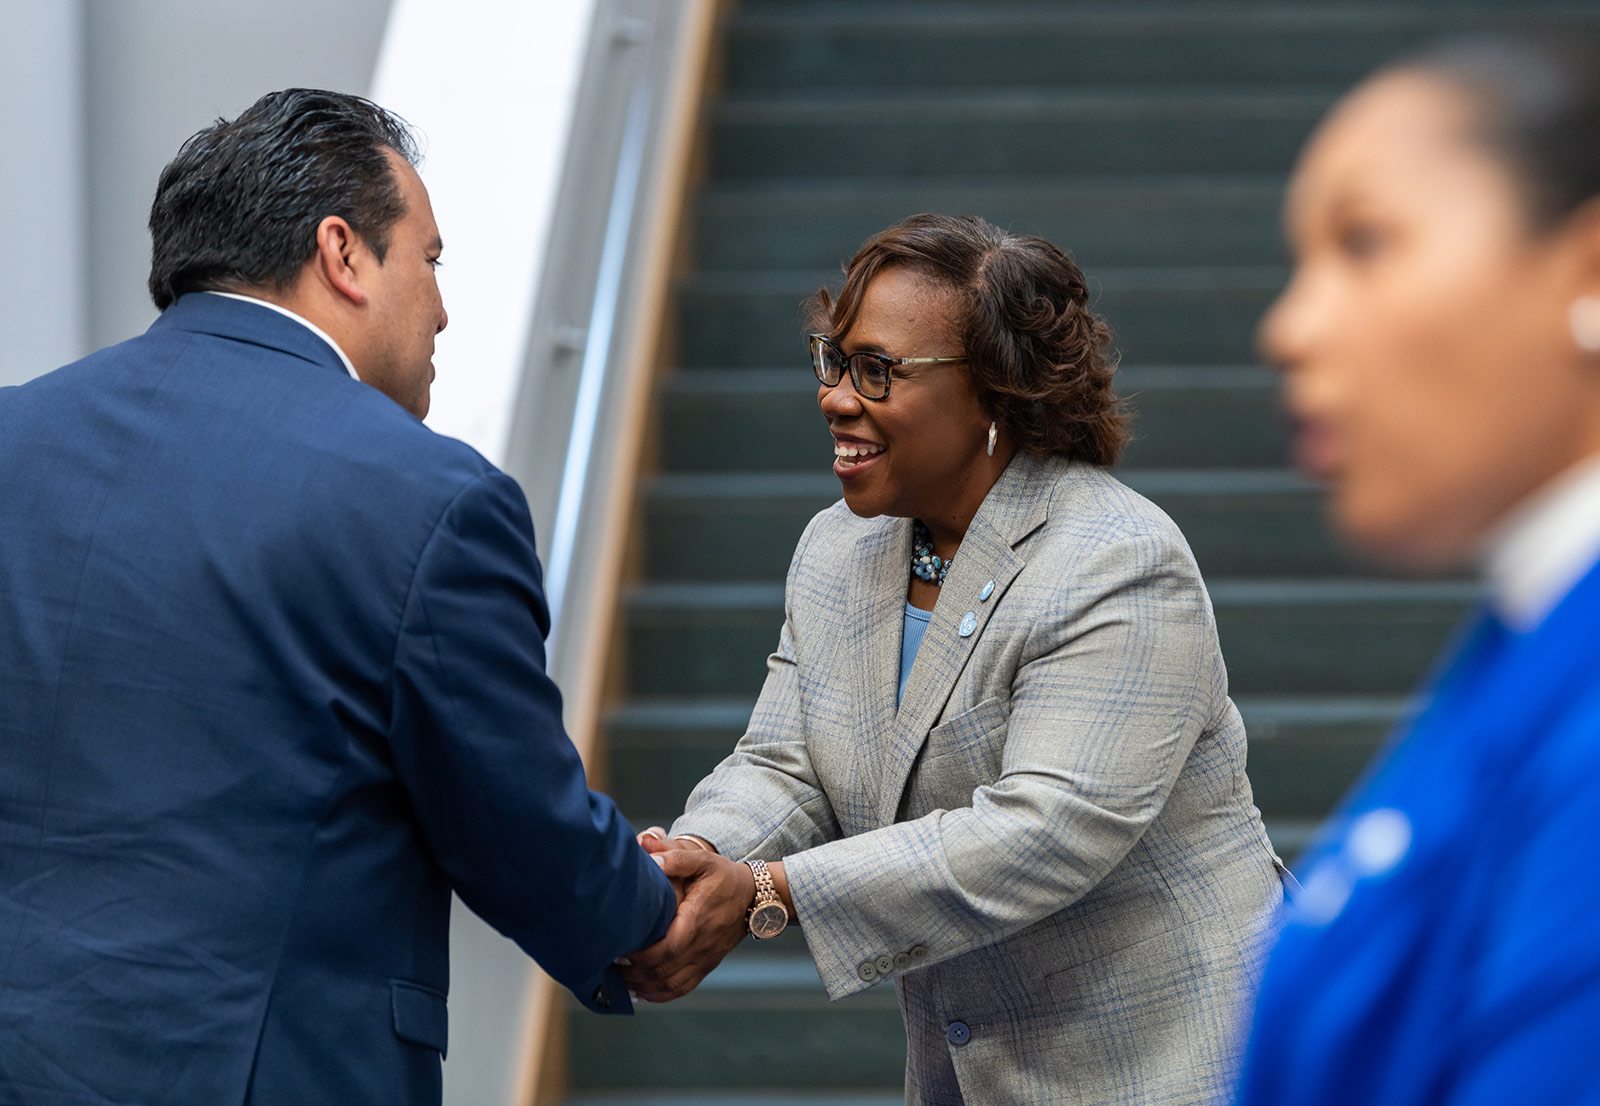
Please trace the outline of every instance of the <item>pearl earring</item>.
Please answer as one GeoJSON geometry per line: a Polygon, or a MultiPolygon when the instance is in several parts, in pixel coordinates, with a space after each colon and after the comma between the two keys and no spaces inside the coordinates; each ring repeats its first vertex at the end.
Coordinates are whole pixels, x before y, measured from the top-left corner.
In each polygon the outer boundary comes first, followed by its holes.
{"type": "Polygon", "coordinates": [[[1591,353],[1600,352],[1600,298],[1589,295],[1583,295],[1574,300],[1569,309],[1569,323],[1574,340],[1581,350],[1591,353]]]}
{"type": "MultiPolygon", "coordinates": [[[[988,432],[987,445],[987,455],[992,457],[995,450],[997,435],[997,430],[996,423],[992,421],[988,432]]],[[[1600,301],[1597,301],[1596,306],[1600,308],[1600,301]]]]}

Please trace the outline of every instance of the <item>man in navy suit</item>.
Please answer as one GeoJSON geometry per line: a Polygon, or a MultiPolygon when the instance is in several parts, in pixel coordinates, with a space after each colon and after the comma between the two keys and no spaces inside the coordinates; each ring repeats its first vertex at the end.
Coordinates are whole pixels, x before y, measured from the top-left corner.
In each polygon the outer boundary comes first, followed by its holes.
{"type": "Polygon", "coordinates": [[[674,890],[608,799],[589,790],[543,662],[548,618],[529,515],[518,486],[469,448],[425,429],[434,338],[447,322],[433,273],[442,246],[405,126],[367,100],[289,89],[195,135],[162,174],[152,212],[152,295],[162,314],[147,333],[0,395],[0,1104],[437,1104],[446,1034],[448,909],[452,889],[597,1012],[631,1010],[612,960],[659,939],[675,912],[674,890]]]}

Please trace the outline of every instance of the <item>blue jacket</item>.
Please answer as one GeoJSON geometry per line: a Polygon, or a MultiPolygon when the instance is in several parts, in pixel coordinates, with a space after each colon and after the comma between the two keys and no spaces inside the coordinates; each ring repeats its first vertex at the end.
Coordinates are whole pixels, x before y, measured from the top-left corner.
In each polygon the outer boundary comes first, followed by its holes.
{"type": "Polygon", "coordinates": [[[1498,1106],[1509,1103],[1600,1104],[1600,875],[1600,568],[1596,568],[1531,633],[1512,633],[1486,614],[1474,625],[1434,689],[1430,704],[1365,785],[1349,800],[1305,868],[1304,885],[1267,967],[1239,1101],[1246,1106],[1498,1106]]]}
{"type": "Polygon", "coordinates": [[[446,1043],[447,939],[451,889],[595,1010],[630,1009],[612,958],[658,939],[675,909],[671,888],[608,799],[589,791],[543,662],[547,615],[529,515],[517,485],[465,445],[434,434],[388,398],[350,378],[331,348],[299,323],[256,305],[198,293],[181,298],[143,335],[0,395],[0,1104],[436,1104],[446,1043]]]}

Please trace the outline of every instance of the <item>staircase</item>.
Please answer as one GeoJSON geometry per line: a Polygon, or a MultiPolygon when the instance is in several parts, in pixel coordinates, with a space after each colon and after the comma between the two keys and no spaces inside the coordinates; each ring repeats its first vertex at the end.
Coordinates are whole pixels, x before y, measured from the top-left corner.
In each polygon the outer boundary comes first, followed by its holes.
{"type": "MultiPolygon", "coordinates": [[[[840,495],[803,341],[799,303],[872,233],[915,211],[971,212],[1068,247],[1086,271],[1123,354],[1119,392],[1132,397],[1138,422],[1119,477],[1161,505],[1185,531],[1211,589],[1233,692],[1250,732],[1249,773],[1275,843],[1290,858],[1362,768],[1473,595],[1462,581],[1399,581],[1366,574],[1329,541],[1315,491],[1288,469],[1274,379],[1254,362],[1252,330],[1287,274],[1278,217],[1288,167],[1315,120],[1360,74],[1426,36],[1496,17],[1450,0],[1404,0],[1381,7],[1328,0],[1126,0],[1113,6],[1073,2],[747,0],[725,22],[724,89],[709,105],[708,178],[692,209],[692,269],[677,291],[677,369],[659,385],[655,475],[645,479],[635,540],[644,577],[625,600],[624,698],[609,718],[609,790],[640,825],[670,823],[691,788],[737,741],[759,688],[782,618],[783,575],[804,523],[840,495]]],[[[797,932],[740,948],[689,998],[624,1019],[571,1018],[566,1063],[573,1103],[882,1106],[901,1101],[904,1038],[891,988],[828,1004],[797,932]]]]}

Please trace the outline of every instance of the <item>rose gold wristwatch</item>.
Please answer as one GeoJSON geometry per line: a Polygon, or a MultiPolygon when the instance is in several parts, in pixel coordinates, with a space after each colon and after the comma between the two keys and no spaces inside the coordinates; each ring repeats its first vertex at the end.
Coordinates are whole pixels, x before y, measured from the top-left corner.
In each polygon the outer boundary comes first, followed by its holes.
{"type": "Polygon", "coordinates": [[[745,860],[745,864],[751,868],[755,880],[756,896],[748,917],[748,929],[755,938],[764,939],[775,937],[785,929],[789,919],[765,862],[761,860],[745,860]]]}

